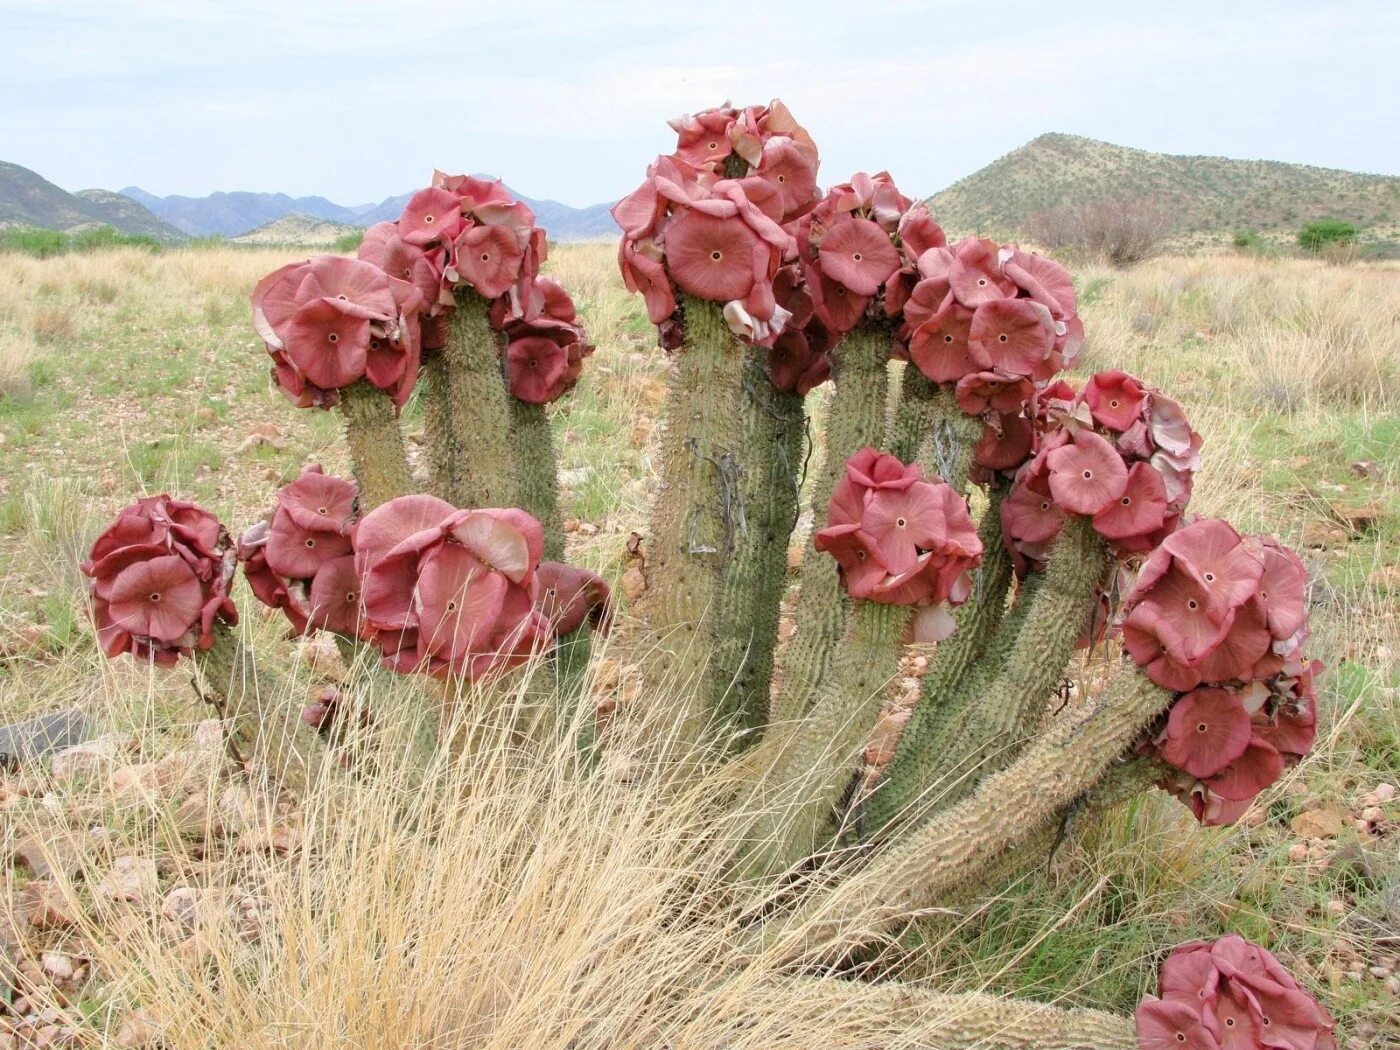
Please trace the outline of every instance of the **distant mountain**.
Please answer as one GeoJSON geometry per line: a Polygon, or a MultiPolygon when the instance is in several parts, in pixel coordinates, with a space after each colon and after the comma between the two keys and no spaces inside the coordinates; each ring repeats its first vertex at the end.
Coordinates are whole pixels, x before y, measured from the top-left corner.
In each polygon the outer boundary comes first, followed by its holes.
{"type": "Polygon", "coordinates": [[[232,239],[235,243],[253,245],[293,245],[309,247],[330,247],[343,237],[363,232],[359,226],[327,220],[299,214],[295,214],[282,217],[232,239]]]}
{"type": "Polygon", "coordinates": [[[137,201],[103,190],[85,190],[75,194],[67,192],[28,169],[12,163],[0,162],[0,225],[18,225],[65,231],[92,225],[109,225],[125,233],[149,235],[165,241],[179,240],[183,236],[179,231],[163,222],[137,201]]]}
{"type": "Polygon", "coordinates": [[[1177,233],[1218,232],[1242,229],[1291,234],[1310,221],[1328,216],[1352,222],[1364,232],[1393,229],[1400,215],[1400,178],[1343,171],[1290,163],[1160,154],[1066,134],[1044,134],[933,196],[934,213],[949,232],[1013,236],[1036,214],[1095,200],[1119,198],[1153,198],[1177,219],[1177,233]]]}
{"type": "MultiPolygon", "coordinates": [[[[219,235],[234,238],[282,218],[297,215],[359,227],[397,219],[412,193],[392,196],[376,204],[343,206],[319,197],[294,198],[281,193],[220,192],[197,198],[181,196],[157,197],[137,187],[128,187],[119,192],[146,207],[174,226],[190,235],[219,235]]],[[[514,193],[535,212],[538,222],[559,242],[616,236],[618,230],[609,213],[610,203],[578,209],[553,201],[540,201],[514,193]]]]}

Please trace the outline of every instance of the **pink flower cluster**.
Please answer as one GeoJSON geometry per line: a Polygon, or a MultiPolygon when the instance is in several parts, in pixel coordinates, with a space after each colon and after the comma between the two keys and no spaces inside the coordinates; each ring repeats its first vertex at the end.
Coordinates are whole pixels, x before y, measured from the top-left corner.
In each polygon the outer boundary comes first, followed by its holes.
{"type": "Polygon", "coordinates": [[[937,243],[917,257],[917,280],[904,307],[911,361],[933,382],[957,384],[960,404],[971,414],[980,415],[989,410],[981,388],[994,383],[1010,389],[997,397],[998,405],[1030,401],[1032,384],[1046,382],[1077,358],[1084,333],[1076,311],[1077,300],[1069,275],[1056,261],[987,240],[969,237],[950,247],[937,243]]]}
{"type": "Polygon", "coordinates": [[[1094,374],[1079,394],[1063,379],[1042,390],[1037,399],[1034,424],[1027,426],[1020,447],[1035,454],[1017,470],[1009,497],[1000,505],[1004,536],[1018,560],[1037,564],[1045,561],[1046,549],[1070,515],[1091,516],[1094,527],[1120,554],[1150,550],[1177,528],[1190,496],[1194,472],[1199,464],[1200,436],[1192,429],[1178,403],[1121,371],[1094,374]]]}
{"type": "Polygon", "coordinates": [[[417,381],[421,348],[419,312],[425,304],[422,295],[413,282],[393,276],[373,263],[336,256],[317,256],[305,262],[289,264],[262,278],[252,293],[253,324],[274,360],[273,376],[281,390],[297,407],[330,407],[339,401],[339,390],[363,378],[388,393],[396,405],[403,406],[417,381]]]}
{"type": "Polygon", "coordinates": [[[236,564],[226,530],[214,515],[194,504],[160,495],[139,500],[121,511],[115,521],[99,536],[80,570],[93,580],[90,590],[91,608],[101,647],[108,657],[130,652],[139,658],[168,666],[193,650],[211,647],[215,623],[236,624],[238,615],[228,593],[236,564]]]}
{"type": "MultiPolygon", "coordinates": [[[[828,552],[837,560],[845,590],[854,598],[881,603],[930,607],[946,602],[955,605],[965,601],[971,591],[971,569],[980,564],[983,548],[964,501],[953,488],[938,480],[926,481],[918,464],[906,465],[894,456],[866,447],[848,460],[844,478],[835,486],[829,508],[828,525],[814,535],[815,549],[828,552]]],[[[930,611],[928,625],[943,622],[930,611]]]]}
{"type": "Polygon", "coordinates": [[[800,262],[816,316],[837,336],[851,330],[868,311],[887,317],[899,316],[918,278],[919,258],[946,243],[946,236],[922,203],[916,204],[900,193],[887,171],[872,175],[858,173],[847,183],[833,187],[794,227],[800,262]]]}
{"type": "Polygon", "coordinates": [[[324,474],[320,465],[311,465],[296,480],[278,492],[273,516],[246,529],[238,541],[238,556],[254,595],[267,606],[284,612],[298,635],[315,627],[352,637],[360,635],[360,579],[356,572],[350,538],[357,514],[355,485],[349,480],[324,474]]]}
{"type": "Polygon", "coordinates": [[[1157,997],[1148,996],[1136,1011],[1137,1036],[1141,1050],[1336,1050],[1333,1018],[1268,951],[1232,933],[1212,943],[1198,941],[1175,948],[1162,966],[1157,997]]]}
{"type": "Polygon", "coordinates": [[[1307,636],[1306,571],[1299,557],[1269,537],[1242,537],[1225,521],[1204,518],[1172,534],[1148,557],[1125,601],[1121,628],[1126,651],[1157,685],[1182,693],[1145,750],[1175,768],[1177,775],[1163,785],[1183,800],[1204,824],[1223,824],[1237,820],[1257,793],[1279,778],[1286,766],[1310,751],[1316,732],[1316,697],[1313,680],[1322,665],[1304,660],[1300,651],[1307,636]]]}
{"type": "Polygon", "coordinates": [[[728,106],[673,121],[679,137],[677,152],[656,158],[641,186],[615,206],[612,213],[622,231],[618,262],[627,288],[644,296],[650,321],[659,327],[662,344],[671,350],[680,347],[683,334],[677,314],[677,290],[701,299],[723,303],[727,324],[738,337],[767,346],[785,329],[790,315],[775,299],[774,280],[781,265],[792,257],[794,242],[785,225],[811,209],[819,194],[816,184],[817,152],[810,138],[778,101],[738,112],[728,106]]]}
{"type": "Polygon", "coordinates": [[[431,495],[408,495],[391,500],[367,514],[353,530],[355,572],[363,581],[363,617],[370,639],[381,649],[386,667],[401,672],[423,671],[434,676],[476,678],[492,670],[516,665],[549,644],[554,630],[537,607],[543,535],[538,521],[517,509],[458,509],[431,495]]]}
{"type": "Polygon", "coordinates": [[[602,576],[588,570],[557,562],[541,562],[537,573],[540,591],[537,608],[556,635],[562,637],[577,630],[587,621],[596,633],[607,634],[614,614],[610,589],[602,576]]]}
{"type": "Polygon", "coordinates": [[[548,404],[574,388],[581,374],[584,358],[592,354],[594,347],[586,342],[584,330],[578,323],[574,302],[562,285],[548,278],[538,277],[524,291],[516,314],[510,313],[508,299],[497,300],[490,313],[493,326],[504,332],[506,372],[510,394],[519,400],[533,404],[548,404]]]}

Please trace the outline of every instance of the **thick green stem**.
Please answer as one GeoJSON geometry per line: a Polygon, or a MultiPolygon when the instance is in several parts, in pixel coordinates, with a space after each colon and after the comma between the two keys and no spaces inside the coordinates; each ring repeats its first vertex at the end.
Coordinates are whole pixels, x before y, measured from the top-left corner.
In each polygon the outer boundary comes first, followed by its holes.
{"type": "Polygon", "coordinates": [[[886,450],[907,463],[919,458],[929,433],[938,386],[930,380],[912,363],[906,363],[901,374],[900,393],[886,450]]]}
{"type": "Polygon", "coordinates": [[[739,404],[741,444],[745,456],[739,491],[742,516],[737,527],[733,552],[725,573],[718,617],[715,686],[728,695],[724,708],[732,717],[735,728],[746,732],[735,740],[744,745],[752,744],[767,721],[781,601],[786,587],[788,546],[796,518],[805,424],[802,395],[775,390],[766,371],[767,351],[756,347],[745,352],[744,392],[739,404]]]}
{"type": "Polygon", "coordinates": [[[498,335],[488,324],[488,302],[472,290],[458,290],[455,308],[450,317],[447,344],[439,353],[447,380],[446,391],[450,404],[451,495],[444,497],[458,507],[512,507],[518,504],[511,450],[510,416],[498,335]]]}
{"type": "Polygon", "coordinates": [[[999,856],[1047,824],[1066,805],[1096,785],[1114,761],[1134,743],[1145,727],[1169,705],[1174,695],[1151,683],[1135,669],[1126,669],[1099,697],[1057,720],[1007,768],[983,780],[974,793],[878,856],[869,866],[810,903],[787,922],[774,925],[764,934],[765,943],[789,957],[842,955],[908,921],[920,910],[941,904],[950,891],[971,881],[999,856]]]}
{"type": "Polygon", "coordinates": [[[318,779],[326,753],[314,730],[300,719],[300,707],[270,672],[257,668],[252,652],[244,646],[233,630],[224,625],[215,625],[212,648],[195,654],[194,665],[197,672],[197,687],[225,723],[229,748],[238,759],[262,765],[279,785],[299,794],[318,779]]]}
{"type": "Polygon", "coordinates": [[[511,397],[510,404],[516,492],[520,507],[539,520],[544,530],[544,560],[563,561],[565,549],[563,527],[558,504],[557,463],[552,429],[545,406],[526,403],[511,397]]]}
{"type": "Polygon", "coordinates": [[[685,340],[671,367],[666,419],[661,444],[661,488],[655,500],[647,550],[644,593],[637,600],[637,612],[646,630],[643,646],[653,657],[656,684],[662,683],[687,699],[677,712],[683,735],[691,738],[717,719],[711,684],[722,577],[734,542],[742,462],[738,417],[743,378],[744,350],[730,331],[719,303],[683,296],[685,340]]]}
{"type": "Polygon", "coordinates": [[[360,492],[361,511],[366,512],[391,499],[414,491],[414,485],[408,468],[405,447],[395,408],[388,395],[365,380],[360,380],[341,391],[339,409],[345,421],[347,442],[360,492]]]}
{"type": "Polygon", "coordinates": [[[843,1037],[841,1045],[922,1047],[940,1050],[1134,1050],[1138,1045],[1133,1018],[1086,1008],[1067,1008],[979,993],[943,993],[905,982],[870,983],[825,977],[791,977],[757,989],[744,1001],[752,1018],[744,1034],[749,1039],[773,1026],[771,1045],[787,1045],[789,1032],[830,1032],[843,1037]],[[793,1017],[794,1007],[806,1015],[793,1017]]]}
{"type": "Polygon", "coordinates": [[[933,791],[943,806],[970,792],[978,777],[1008,765],[1031,731],[1049,695],[1062,680],[1073,647],[1090,618],[1111,561],[1106,548],[1086,518],[1070,521],[1054,545],[1044,582],[1018,604],[1018,615],[1009,617],[979,660],[960,678],[949,701],[930,712],[931,728],[915,752],[913,742],[898,752],[867,812],[871,827],[882,828],[923,818],[931,807],[919,797],[933,791]]]}
{"type": "Polygon", "coordinates": [[[423,355],[422,372],[425,383],[422,393],[422,400],[430,475],[430,487],[433,494],[449,502],[453,501],[458,485],[456,478],[457,465],[461,457],[455,443],[456,437],[453,426],[453,404],[446,356],[444,351],[438,350],[423,355]]]}
{"type": "Polygon", "coordinates": [[[877,794],[864,807],[870,826],[878,831],[909,804],[908,792],[921,790],[925,786],[902,778],[896,771],[924,751],[941,731],[945,731],[953,713],[951,701],[977,661],[982,657],[1006,615],[1007,593],[1013,574],[1010,556],[1002,542],[999,510],[1002,492],[996,488],[979,524],[979,538],[983,544],[983,560],[974,576],[974,589],[967,602],[952,612],[957,626],[953,634],[938,646],[921,684],[920,696],[900,736],[895,757],[877,794]],[[890,783],[891,774],[900,781],[897,788],[890,783]]]}
{"type": "Polygon", "coordinates": [[[858,601],[832,668],[813,707],[797,726],[774,730],[759,748],[775,755],[759,787],[759,798],[774,800],[757,805],[760,815],[736,870],[742,877],[768,874],[790,868],[822,845],[829,819],[858,770],[860,754],[881,709],[886,686],[896,675],[901,640],[913,612],[909,607],[858,601]]]}
{"type": "MultiPolygon", "coordinates": [[[[811,505],[815,530],[825,526],[833,489],[843,475],[847,459],[866,446],[880,447],[884,442],[891,337],[887,326],[865,320],[840,343],[831,356],[834,387],[828,422],[825,461],[813,489],[811,505]]],[[[784,655],[782,685],[773,705],[772,722],[794,721],[813,704],[835,647],[845,629],[851,602],[842,589],[834,561],[807,557],[795,617],[797,631],[784,655]]]]}

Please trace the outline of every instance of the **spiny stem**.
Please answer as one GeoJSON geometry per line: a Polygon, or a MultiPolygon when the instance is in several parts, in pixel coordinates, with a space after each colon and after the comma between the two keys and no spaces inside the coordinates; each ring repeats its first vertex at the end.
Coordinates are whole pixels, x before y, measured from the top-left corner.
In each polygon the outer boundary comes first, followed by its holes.
{"type": "Polygon", "coordinates": [[[518,505],[511,451],[510,417],[498,336],[488,322],[489,303],[471,289],[458,289],[455,308],[449,320],[447,345],[439,352],[447,377],[446,391],[449,401],[452,465],[450,502],[459,507],[509,507],[518,505]]]}
{"type": "Polygon", "coordinates": [[[387,394],[362,379],[341,391],[339,409],[345,422],[347,444],[350,450],[354,473],[359,484],[361,509],[365,512],[391,499],[414,491],[414,484],[408,468],[405,446],[393,403],[387,394]]]}
{"type": "Polygon", "coordinates": [[[197,688],[225,722],[230,751],[246,760],[254,759],[268,770],[273,780],[294,793],[302,793],[319,778],[326,753],[314,730],[300,719],[300,706],[285,695],[283,687],[269,671],[257,667],[252,653],[228,625],[215,625],[211,648],[195,653],[194,664],[197,675],[197,688]]]}
{"type": "Polygon", "coordinates": [[[1147,724],[1170,704],[1172,695],[1126,667],[1102,696],[1057,720],[1007,768],[983,780],[974,793],[875,858],[868,867],[811,902],[790,920],[770,928],[764,935],[764,944],[789,957],[840,956],[906,922],[921,909],[940,904],[951,890],[975,877],[1006,850],[1025,840],[1071,801],[1094,787],[1117,757],[1132,745],[1147,724]]]}
{"type": "Polygon", "coordinates": [[[745,468],[740,481],[741,527],[736,530],[734,549],[724,577],[717,628],[715,687],[728,693],[725,707],[736,728],[747,732],[736,740],[747,746],[753,743],[767,720],[781,600],[786,588],[788,547],[796,516],[806,418],[801,394],[775,390],[766,369],[768,350],[753,346],[745,352],[744,391],[739,403],[740,443],[745,452],[745,468]]]}
{"type": "Polygon", "coordinates": [[[540,521],[544,531],[544,560],[562,561],[565,553],[563,526],[558,504],[557,462],[553,434],[546,407],[520,401],[512,397],[509,401],[516,490],[520,507],[540,521]]]}
{"type": "Polygon", "coordinates": [[[635,607],[646,631],[642,646],[652,654],[654,677],[691,699],[677,714],[683,736],[693,738],[717,720],[712,662],[723,574],[735,540],[744,450],[740,447],[738,421],[743,375],[744,350],[730,331],[719,303],[682,296],[685,343],[676,353],[670,370],[667,414],[661,442],[661,489],[655,501],[647,548],[646,586],[635,607]]]}
{"type": "Polygon", "coordinates": [[[858,769],[858,757],[882,706],[886,686],[896,675],[901,639],[913,612],[909,607],[858,601],[831,670],[812,709],[796,727],[775,728],[759,747],[777,755],[759,786],[759,797],[775,799],[774,804],[758,804],[759,818],[736,872],[744,877],[785,871],[820,847],[830,815],[858,769]]]}
{"type": "MultiPolygon", "coordinates": [[[[815,530],[825,526],[832,492],[844,472],[847,459],[866,446],[880,447],[884,441],[891,335],[886,325],[864,321],[839,344],[832,354],[833,392],[828,423],[825,461],[813,489],[811,505],[815,530]]],[[[826,673],[833,649],[843,634],[851,605],[841,586],[834,561],[812,556],[806,557],[795,617],[797,632],[788,647],[783,660],[783,684],[773,706],[772,723],[795,721],[815,701],[817,687],[826,673]]]]}

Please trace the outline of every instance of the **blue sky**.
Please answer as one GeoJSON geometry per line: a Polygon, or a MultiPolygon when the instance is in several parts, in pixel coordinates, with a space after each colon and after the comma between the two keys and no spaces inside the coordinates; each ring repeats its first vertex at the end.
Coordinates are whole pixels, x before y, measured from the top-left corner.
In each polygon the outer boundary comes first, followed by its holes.
{"type": "Polygon", "coordinates": [[[742,104],[782,97],[822,147],[822,182],[841,182],[854,171],[889,169],[906,193],[929,194],[1045,131],[1065,131],[1158,151],[1276,159],[1392,174],[1400,167],[1400,3],[1185,0],[1173,3],[855,0],[841,3],[758,0],[644,4],[597,0],[433,4],[328,0],[0,0],[0,158],[29,166],[67,189],[139,185],[158,194],[244,189],[322,195],[347,204],[379,199],[424,184],[433,168],[498,173],[521,192],[580,205],[616,198],[634,187],[651,157],[671,147],[666,118],[730,99],[742,104]]]}

